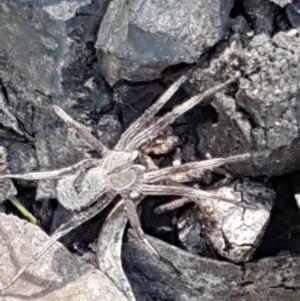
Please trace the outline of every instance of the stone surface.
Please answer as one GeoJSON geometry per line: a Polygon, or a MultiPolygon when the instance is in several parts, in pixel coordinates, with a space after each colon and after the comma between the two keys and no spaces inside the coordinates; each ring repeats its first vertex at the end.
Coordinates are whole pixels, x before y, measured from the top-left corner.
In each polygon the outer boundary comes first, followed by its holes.
{"type": "Polygon", "coordinates": [[[98,26],[106,8],[107,1],[86,0],[78,2],[79,1],[49,1],[45,3],[41,1],[33,1],[19,2],[6,1],[0,5],[1,15],[1,42],[2,46],[1,57],[1,76],[5,81],[10,81],[13,86],[20,81],[24,80],[24,87],[18,87],[28,92],[39,91],[40,97],[31,101],[38,102],[48,96],[62,99],[66,92],[70,92],[66,85],[73,85],[84,80],[86,68],[80,70],[80,64],[75,64],[79,59],[84,61],[89,59],[90,51],[88,43],[92,42],[98,26]],[[32,43],[27,43],[29,38],[32,43]]]}
{"type": "MultiPolygon", "coordinates": [[[[101,271],[94,268],[65,249],[61,244],[57,242],[35,263],[31,266],[25,274],[12,286],[6,291],[5,295],[0,295],[0,301],[15,301],[27,299],[32,299],[42,301],[60,299],[73,301],[78,300],[88,301],[99,300],[107,301],[112,300],[126,301],[127,299],[101,271]]],[[[38,249],[47,239],[47,235],[38,227],[11,215],[10,216],[0,213],[0,235],[1,239],[0,252],[0,286],[2,287],[12,277],[20,267],[26,263],[32,253],[38,249]]]]}
{"type": "MultiPolygon", "coordinates": [[[[17,191],[11,179],[4,179],[0,181],[0,203],[12,196],[16,195],[17,193],[17,191]]],[[[0,172],[3,173],[9,173],[9,171],[7,163],[7,152],[5,148],[1,146],[0,147],[0,172]]]]}
{"type": "MultiPolygon", "coordinates": [[[[273,190],[259,183],[247,181],[238,181],[225,187],[218,188],[213,191],[218,196],[255,206],[257,208],[251,209],[246,209],[218,200],[197,200],[195,203],[198,208],[197,213],[198,221],[194,221],[194,227],[190,223],[192,233],[199,223],[203,228],[202,232],[204,236],[209,242],[212,248],[216,251],[223,257],[233,262],[245,262],[250,260],[258,247],[268,225],[273,204],[276,196],[273,190]]],[[[190,215],[195,215],[195,208],[190,208],[190,215]]],[[[189,249],[192,247],[186,244],[185,249],[189,249]]],[[[179,240],[181,232],[179,229],[179,240]]]]}
{"type": "Polygon", "coordinates": [[[283,7],[287,5],[288,4],[292,3],[294,1],[292,0],[272,0],[270,1],[280,6],[281,7],[283,7]]]}
{"type": "MultiPolygon", "coordinates": [[[[67,138],[67,131],[52,113],[51,104],[58,104],[63,107],[69,107],[78,103],[74,110],[73,115],[78,115],[78,119],[89,120],[93,109],[97,109],[98,113],[108,105],[111,97],[103,81],[97,75],[97,69],[93,63],[93,42],[96,38],[98,28],[109,1],[88,0],[80,1],[72,1],[32,1],[20,2],[6,1],[0,4],[0,12],[1,16],[0,25],[0,73],[2,93],[0,93],[2,123],[10,132],[0,131],[1,137],[6,138],[13,132],[15,140],[24,141],[24,137],[33,142],[36,153],[37,164],[40,170],[64,166],[77,161],[85,155],[82,149],[73,152],[69,150],[76,145],[77,139],[71,142],[67,138]]],[[[39,199],[54,197],[52,181],[41,181],[38,186],[37,194],[39,199]]],[[[21,166],[16,172],[28,171],[36,166],[21,166]]],[[[89,125],[96,128],[96,121],[91,121],[89,125]]]]}
{"type": "Polygon", "coordinates": [[[300,116],[299,103],[299,75],[300,37],[297,31],[293,30],[288,32],[280,32],[271,38],[264,34],[256,35],[246,47],[241,46],[227,48],[220,57],[212,60],[207,68],[203,70],[196,70],[191,77],[190,84],[185,87],[189,94],[194,95],[215,84],[211,78],[211,74],[217,74],[215,82],[222,81],[226,74],[232,74],[233,70],[237,68],[243,72],[237,87],[225,96],[220,93],[209,103],[215,110],[217,114],[217,121],[209,119],[209,115],[203,120],[199,119],[197,126],[197,132],[199,141],[198,150],[202,155],[208,153],[214,156],[221,156],[238,153],[242,153],[246,150],[252,149],[258,152],[250,165],[240,165],[237,171],[243,174],[275,176],[296,170],[300,166],[299,139],[299,130],[298,125],[300,116]]]}
{"type": "Polygon", "coordinates": [[[273,30],[274,30],[274,26],[273,26],[275,18],[279,11],[278,7],[271,2],[270,1],[262,0],[243,0],[243,6],[247,15],[250,17],[253,25],[254,31],[257,33],[261,33],[272,34],[273,30]]]}
{"type": "Polygon", "coordinates": [[[300,1],[298,0],[293,0],[292,3],[291,3],[286,6],[286,10],[289,20],[294,27],[299,27],[300,25],[300,15],[299,11],[300,7],[300,1]]]}
{"type": "Polygon", "coordinates": [[[159,77],[160,73],[164,68],[181,63],[194,63],[205,50],[218,42],[224,35],[229,18],[229,13],[233,4],[232,0],[210,1],[181,1],[169,0],[165,1],[135,0],[129,2],[125,0],[112,0],[109,6],[100,28],[96,47],[98,51],[99,65],[108,82],[112,85],[120,79],[124,79],[132,81],[148,81],[159,77]]]}
{"type": "Polygon", "coordinates": [[[237,265],[219,260],[214,260],[195,256],[162,242],[147,236],[151,245],[159,252],[161,259],[151,256],[148,248],[134,239],[130,239],[125,245],[123,257],[123,264],[128,277],[130,280],[137,300],[161,300],[196,301],[200,300],[207,301],[219,300],[246,301],[258,300],[271,301],[279,301],[283,300],[294,301],[298,299],[300,291],[299,280],[299,268],[300,262],[298,257],[284,256],[263,259],[256,262],[247,263],[243,266],[237,265]]]}

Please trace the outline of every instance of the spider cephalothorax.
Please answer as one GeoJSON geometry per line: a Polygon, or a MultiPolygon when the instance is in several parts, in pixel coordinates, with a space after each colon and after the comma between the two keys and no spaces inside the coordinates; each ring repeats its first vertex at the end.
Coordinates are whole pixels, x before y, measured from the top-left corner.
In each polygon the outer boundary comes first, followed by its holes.
{"type": "MultiPolygon", "coordinates": [[[[52,178],[57,179],[56,186],[56,196],[58,200],[66,209],[77,212],[69,222],[58,229],[44,246],[34,254],[29,261],[5,287],[4,289],[13,284],[16,280],[32,262],[42,255],[49,246],[62,236],[100,212],[116,197],[121,197],[126,206],[126,211],[131,225],[142,240],[143,234],[135,208],[134,200],[140,200],[148,195],[173,195],[189,199],[202,198],[217,198],[214,193],[191,187],[183,184],[199,177],[204,169],[211,169],[220,165],[246,159],[250,154],[239,155],[226,158],[220,158],[162,168],[158,168],[147,154],[145,147],[149,141],[154,141],[177,118],[198,104],[205,98],[224,88],[236,79],[231,79],[208,90],[204,93],[193,97],[172,109],[169,113],[155,120],[155,116],[164,105],[172,96],[186,79],[183,75],[137,120],[124,132],[116,145],[113,149],[109,149],[93,136],[87,128],[74,120],[58,106],[54,106],[54,110],[59,117],[64,120],[67,125],[75,130],[77,134],[88,146],[102,154],[102,159],[86,159],[72,166],[52,171],[42,172],[35,172],[24,174],[14,174],[0,175],[0,179],[12,178],[32,180],[36,180],[52,178]]],[[[233,203],[234,201],[226,199],[220,200],[233,203]]]]}

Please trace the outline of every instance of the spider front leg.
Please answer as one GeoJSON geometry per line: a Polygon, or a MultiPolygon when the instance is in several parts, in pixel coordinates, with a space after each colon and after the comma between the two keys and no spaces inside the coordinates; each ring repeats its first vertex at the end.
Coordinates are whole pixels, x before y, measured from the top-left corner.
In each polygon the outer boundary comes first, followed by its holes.
{"type": "Polygon", "coordinates": [[[170,99],[179,88],[186,79],[186,76],[181,76],[176,82],[172,84],[164,94],[149,108],[123,133],[115,148],[117,150],[133,150],[138,148],[130,148],[129,145],[130,141],[148,125],[152,121],[154,117],[160,110],[170,99]]]}
{"type": "Polygon", "coordinates": [[[233,78],[235,79],[230,79],[225,82],[205,91],[203,94],[197,95],[191,98],[182,104],[175,107],[172,111],[160,118],[146,129],[140,132],[134,136],[126,147],[126,149],[138,149],[144,144],[148,141],[157,137],[157,135],[169,125],[173,123],[176,119],[194,107],[198,104],[204,99],[214,94],[225,87],[234,82],[237,79],[233,78]]]}
{"type": "Polygon", "coordinates": [[[88,146],[97,151],[101,154],[104,155],[109,151],[100,141],[93,136],[88,128],[82,124],[79,123],[72,118],[62,109],[58,106],[53,106],[53,108],[55,112],[67,125],[75,130],[77,134],[83,142],[85,142],[88,146]]]}
{"type": "Polygon", "coordinates": [[[1,175],[0,173],[0,179],[8,179],[6,178],[13,179],[36,180],[47,179],[51,179],[59,178],[65,175],[72,174],[75,172],[79,171],[79,172],[87,169],[90,168],[98,166],[100,161],[96,159],[87,159],[80,161],[80,162],[69,167],[59,169],[51,171],[47,171],[35,172],[20,174],[9,174],[1,175]]]}

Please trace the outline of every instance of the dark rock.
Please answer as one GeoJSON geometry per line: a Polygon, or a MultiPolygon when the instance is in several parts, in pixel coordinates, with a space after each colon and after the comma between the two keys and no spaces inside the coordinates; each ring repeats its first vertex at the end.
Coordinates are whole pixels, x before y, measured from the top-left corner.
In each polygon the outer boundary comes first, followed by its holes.
{"type": "Polygon", "coordinates": [[[12,174],[13,173],[22,173],[29,172],[33,170],[37,167],[37,163],[34,149],[30,145],[16,141],[6,141],[9,143],[3,143],[6,147],[8,154],[7,160],[9,168],[12,174]]]}
{"type": "Polygon", "coordinates": [[[122,128],[121,124],[118,119],[115,115],[110,115],[106,114],[108,115],[102,115],[102,116],[99,121],[97,127],[97,136],[100,141],[106,146],[110,147],[111,148],[115,145],[121,136],[122,132],[122,128]]]}
{"type": "Polygon", "coordinates": [[[297,296],[299,291],[299,267],[300,263],[299,259],[288,256],[273,258],[266,258],[257,262],[247,263],[244,267],[226,262],[194,256],[148,236],[147,238],[153,247],[157,250],[160,255],[160,259],[150,255],[148,248],[135,239],[131,239],[125,245],[123,257],[124,267],[136,295],[137,300],[165,300],[196,301],[201,300],[205,301],[220,300],[246,301],[259,300],[275,301],[287,300],[292,301],[297,300],[297,296]]]}
{"type": "Polygon", "coordinates": [[[234,171],[244,174],[272,176],[290,172],[300,167],[299,138],[299,131],[298,126],[300,115],[298,81],[299,83],[299,45],[300,39],[298,33],[292,31],[286,33],[282,32],[271,38],[264,34],[256,35],[246,48],[240,47],[227,49],[219,58],[212,60],[209,67],[203,70],[196,70],[193,74],[189,85],[185,86],[186,90],[191,94],[195,94],[206,89],[214,84],[209,74],[216,74],[215,82],[222,80],[227,73],[232,74],[232,69],[237,68],[230,63],[235,57],[239,57],[240,67],[242,75],[236,88],[232,87],[230,94],[225,96],[220,93],[209,103],[215,109],[218,115],[217,121],[206,123],[198,122],[197,129],[199,142],[198,151],[202,154],[207,152],[215,156],[224,156],[252,150],[258,152],[250,165],[239,165],[239,169],[234,171]]]}
{"type": "MultiPolygon", "coordinates": [[[[67,133],[66,128],[58,125],[57,119],[50,114],[51,110],[50,105],[56,103],[63,107],[76,104],[74,98],[80,103],[84,103],[83,107],[78,105],[72,115],[79,115],[79,119],[89,119],[90,111],[97,106],[99,112],[109,105],[110,98],[109,91],[104,89],[105,83],[93,78],[98,74],[93,62],[95,58],[92,45],[95,40],[98,27],[107,7],[108,1],[89,1],[85,0],[80,2],[52,1],[45,2],[27,1],[23,3],[14,2],[1,3],[0,8],[1,17],[0,26],[1,57],[0,62],[0,76],[5,92],[7,107],[4,112],[9,117],[10,112],[20,121],[21,129],[16,127],[17,121],[11,121],[10,127],[21,136],[29,137],[34,135],[34,143],[39,170],[52,169],[76,162],[85,155],[83,150],[76,151],[76,147],[67,142],[67,133]],[[104,104],[99,103],[100,99],[95,99],[96,95],[101,93],[104,104]],[[89,81],[98,83],[88,87],[89,81]]],[[[40,199],[54,197],[53,184],[49,181],[40,181],[37,194],[40,199]]],[[[21,169],[14,172],[22,172],[21,169]]]]}
{"type": "Polygon", "coordinates": [[[279,8],[274,4],[267,0],[243,0],[243,6],[246,13],[249,17],[252,23],[255,33],[261,33],[272,34],[274,28],[273,24],[276,16],[279,12],[279,8]]]}
{"type": "Polygon", "coordinates": [[[120,79],[125,79],[133,81],[145,81],[152,80],[158,77],[164,68],[181,63],[194,63],[205,50],[216,44],[224,35],[228,21],[230,11],[233,4],[233,0],[211,1],[195,1],[181,2],[170,0],[161,2],[145,1],[138,1],[130,2],[123,0],[112,0],[101,25],[96,46],[98,50],[99,65],[108,82],[112,85],[120,79]]]}
{"type": "Polygon", "coordinates": [[[286,6],[286,10],[289,20],[291,23],[293,27],[299,27],[300,25],[300,15],[299,11],[300,7],[300,1],[298,0],[292,0],[294,1],[286,6]]]}
{"type": "Polygon", "coordinates": [[[124,82],[115,86],[114,93],[114,99],[117,104],[116,110],[122,122],[123,128],[126,128],[140,116],[154,101],[158,97],[165,91],[165,87],[157,82],[153,82],[148,84],[129,84],[124,82]]]}
{"type": "MultiPolygon", "coordinates": [[[[24,81],[24,86],[19,88],[28,93],[36,91],[45,96],[62,99],[71,92],[69,88],[83,82],[87,73],[86,66],[87,60],[91,59],[91,51],[88,44],[94,41],[96,32],[106,8],[108,1],[82,1],[78,2],[60,1],[51,1],[44,2],[28,1],[21,3],[6,2],[1,4],[1,42],[2,46],[0,72],[3,82],[9,81],[13,86],[24,81]]],[[[32,99],[34,103],[40,99],[32,99]]]]}

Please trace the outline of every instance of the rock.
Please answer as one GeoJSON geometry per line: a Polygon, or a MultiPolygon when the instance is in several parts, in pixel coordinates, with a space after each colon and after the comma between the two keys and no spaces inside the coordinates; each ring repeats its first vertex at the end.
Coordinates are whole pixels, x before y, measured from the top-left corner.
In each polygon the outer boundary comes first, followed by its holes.
{"type": "MultiPolygon", "coordinates": [[[[0,180],[0,203],[12,196],[16,195],[17,193],[17,191],[11,179],[2,179],[4,180],[0,180]]],[[[5,173],[9,173],[9,170],[7,164],[7,153],[5,148],[1,146],[0,147],[0,173],[5,174],[5,173]]]]}
{"type": "Polygon", "coordinates": [[[279,12],[279,10],[277,6],[272,3],[268,1],[254,0],[244,0],[243,2],[243,6],[247,15],[248,15],[252,22],[254,30],[257,33],[261,33],[272,34],[272,33],[274,29],[273,23],[275,18],[279,12]]]}
{"type": "Polygon", "coordinates": [[[300,194],[298,193],[299,194],[295,194],[295,198],[297,205],[299,208],[300,210],[300,194]]]}
{"type": "Polygon", "coordinates": [[[225,96],[219,92],[214,99],[206,102],[214,108],[217,114],[217,121],[213,120],[206,123],[199,119],[197,130],[199,142],[198,151],[211,154],[213,157],[237,154],[251,149],[257,152],[251,164],[240,165],[233,172],[245,175],[258,176],[264,175],[269,176],[279,175],[293,171],[300,167],[299,138],[298,126],[300,115],[298,83],[299,79],[299,65],[298,58],[300,54],[300,35],[294,31],[280,32],[271,38],[264,34],[256,35],[244,49],[243,45],[226,49],[222,55],[212,60],[207,68],[194,71],[189,84],[184,87],[190,95],[195,95],[220,81],[224,81],[227,72],[231,75],[235,67],[243,71],[235,91],[233,86],[232,91],[225,96]],[[231,62],[236,58],[239,63],[238,67],[231,62]],[[215,81],[212,80],[211,74],[215,74],[215,81]]]}
{"type": "Polygon", "coordinates": [[[8,141],[3,142],[6,148],[8,155],[7,159],[7,163],[12,174],[13,173],[22,173],[29,172],[35,169],[37,166],[36,154],[32,146],[27,143],[23,143],[16,141],[12,141],[6,140],[8,141]]]}
{"type": "Polygon", "coordinates": [[[205,234],[205,226],[203,226],[199,220],[199,211],[194,208],[189,208],[182,213],[179,217],[176,224],[177,226],[178,237],[179,243],[181,248],[195,255],[208,257],[212,258],[216,258],[216,253],[213,249],[210,242],[205,234]]]}
{"type": "Polygon", "coordinates": [[[300,1],[298,0],[293,0],[292,3],[291,3],[286,6],[286,10],[289,20],[291,23],[293,27],[299,27],[300,25],[300,15],[299,11],[300,7],[300,1]]]}
{"type": "Polygon", "coordinates": [[[231,0],[213,1],[200,1],[194,0],[186,2],[180,2],[173,0],[158,2],[139,0],[129,2],[124,0],[111,1],[100,28],[96,45],[98,52],[99,65],[107,81],[112,85],[122,79],[133,81],[148,81],[159,77],[160,73],[164,68],[181,63],[194,63],[206,49],[216,44],[224,35],[233,3],[231,0]]]}
{"type": "MultiPolygon", "coordinates": [[[[81,147],[77,151],[69,150],[78,145],[78,139],[68,140],[66,129],[51,112],[51,104],[58,104],[63,107],[69,107],[78,104],[70,114],[82,121],[90,121],[89,125],[96,128],[96,122],[90,119],[91,111],[96,108],[99,112],[106,107],[111,99],[111,95],[104,82],[100,80],[95,66],[92,45],[100,23],[109,1],[88,0],[80,1],[64,1],[38,4],[32,0],[21,3],[5,2],[0,4],[0,42],[1,46],[0,57],[0,68],[1,88],[5,93],[0,93],[0,101],[6,101],[2,106],[2,124],[14,131],[15,139],[24,142],[24,136],[34,142],[38,169],[43,170],[52,169],[74,163],[85,156],[85,151],[81,147]]],[[[37,199],[54,198],[53,181],[41,181],[38,185],[37,199]]],[[[10,132],[0,134],[5,139],[13,139],[10,132]]],[[[22,168],[13,172],[23,172],[22,168]]]]}
{"type": "Polygon", "coordinates": [[[107,115],[102,115],[102,116],[99,121],[97,127],[97,137],[101,143],[102,143],[106,146],[112,148],[117,142],[121,136],[122,132],[122,128],[121,124],[117,118],[117,116],[105,114],[107,115]],[[109,133],[110,135],[107,134],[109,133]]]}
{"type": "Polygon", "coordinates": [[[137,300],[158,301],[166,300],[191,301],[206,301],[217,300],[248,301],[257,300],[280,301],[285,300],[292,301],[296,300],[299,288],[298,274],[299,274],[300,261],[298,257],[280,256],[273,258],[267,258],[246,264],[242,266],[222,261],[195,256],[149,236],[145,236],[161,257],[150,256],[149,248],[131,236],[129,236],[129,241],[125,243],[123,257],[123,265],[135,293],[137,300]]]}
{"type": "Polygon", "coordinates": [[[0,93],[0,121],[1,125],[2,125],[7,128],[10,128],[15,132],[21,136],[23,136],[23,132],[20,130],[17,119],[16,118],[10,110],[10,109],[7,103],[7,100],[3,92],[1,90],[0,93]]]}
{"type": "Polygon", "coordinates": [[[283,7],[287,5],[288,4],[292,3],[294,1],[292,0],[271,0],[271,2],[272,2],[278,5],[278,6],[283,7]]]}
{"type": "MultiPolygon", "coordinates": [[[[36,262],[27,271],[14,285],[7,289],[6,293],[0,296],[0,301],[15,301],[33,298],[34,300],[47,301],[63,298],[65,300],[87,300],[85,301],[101,300],[105,301],[114,300],[126,301],[127,300],[123,295],[105,275],[66,250],[61,244],[57,242],[36,262]]],[[[5,285],[16,272],[20,268],[25,264],[33,252],[37,250],[48,237],[36,226],[13,216],[8,216],[1,213],[0,220],[0,236],[2,242],[0,246],[0,286],[5,285]]]]}
{"type": "MultiPolygon", "coordinates": [[[[270,218],[272,206],[275,200],[275,192],[261,184],[248,181],[238,182],[238,181],[229,186],[218,188],[213,191],[218,196],[253,205],[255,209],[246,209],[218,200],[198,200],[194,202],[198,208],[195,214],[195,208],[190,208],[190,214],[186,217],[193,216],[198,221],[194,225],[190,224],[190,229],[185,231],[185,237],[192,234],[198,227],[199,222],[203,228],[202,230],[204,236],[209,242],[212,247],[216,251],[222,256],[234,262],[244,262],[250,260],[260,243],[260,241],[264,234],[270,218]]],[[[203,242],[201,240],[199,247],[201,255],[203,248],[203,242]]],[[[184,245],[188,250],[193,247],[185,242],[184,245]]],[[[179,240],[183,233],[179,229],[179,240]]],[[[204,251],[206,252],[207,246],[204,251]]]]}

